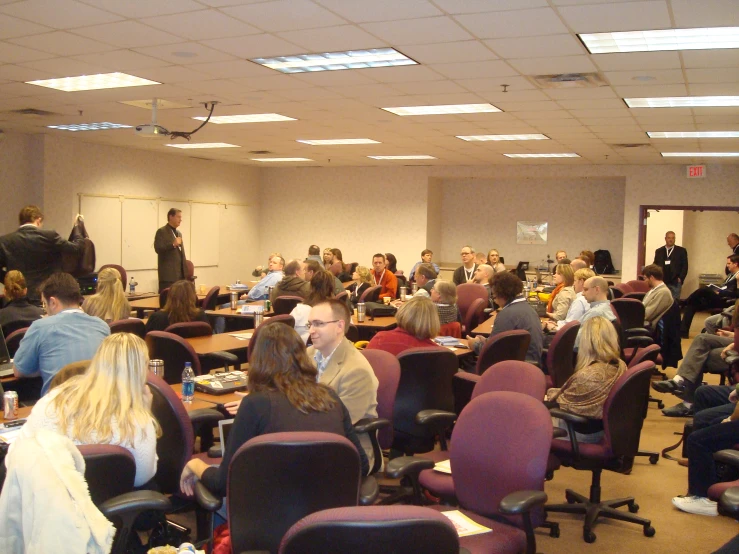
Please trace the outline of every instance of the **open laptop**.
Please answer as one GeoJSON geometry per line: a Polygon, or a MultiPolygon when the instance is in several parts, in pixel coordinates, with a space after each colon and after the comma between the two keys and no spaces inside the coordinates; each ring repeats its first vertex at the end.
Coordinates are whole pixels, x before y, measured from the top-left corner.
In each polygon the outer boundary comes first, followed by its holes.
{"type": "Polygon", "coordinates": [[[7,346],[4,335],[0,327],[0,377],[7,377],[13,375],[13,364],[8,351],[7,346]]]}
{"type": "Polygon", "coordinates": [[[221,448],[221,456],[225,455],[225,451],[227,442],[234,420],[235,419],[229,419],[227,420],[222,420],[218,422],[220,442],[221,448]]]}

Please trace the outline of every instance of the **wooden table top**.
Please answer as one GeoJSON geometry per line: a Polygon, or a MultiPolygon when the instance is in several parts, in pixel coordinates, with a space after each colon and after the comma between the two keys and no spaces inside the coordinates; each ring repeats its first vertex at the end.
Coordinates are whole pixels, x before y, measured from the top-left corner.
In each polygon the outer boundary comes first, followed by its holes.
{"type": "MultiPolygon", "coordinates": [[[[259,305],[264,306],[264,301],[257,301],[237,306],[236,310],[231,310],[230,307],[222,308],[218,308],[215,310],[206,310],[206,315],[216,317],[246,318],[253,318],[254,314],[252,313],[241,313],[241,307],[244,305],[251,305],[249,306],[259,305]]],[[[264,315],[268,317],[273,312],[264,312],[264,315]]]]}
{"type": "MultiPolygon", "coordinates": [[[[28,406],[21,406],[18,410],[18,418],[27,418],[30,414],[32,407],[28,406]]],[[[0,413],[0,423],[4,423],[6,421],[3,416],[4,416],[4,413],[0,413]]]]}
{"type": "MultiPolygon", "coordinates": [[[[197,403],[204,403],[208,405],[198,407],[212,408],[224,406],[222,405],[225,403],[239,400],[244,397],[235,393],[230,393],[222,395],[212,395],[195,390],[193,404],[197,403]]],[[[172,387],[181,398],[181,383],[172,385],[172,387]]]]}
{"type": "Polygon", "coordinates": [[[365,314],[365,318],[364,322],[358,322],[355,315],[352,319],[352,323],[359,328],[370,328],[378,330],[387,330],[393,328],[396,324],[396,320],[395,316],[378,316],[371,320],[369,316],[365,314]]]}
{"type": "Polygon", "coordinates": [[[458,339],[460,343],[468,346],[467,348],[448,348],[458,357],[462,357],[468,355],[470,355],[474,352],[470,349],[468,345],[469,341],[466,339],[458,339]]]}
{"type": "MultiPolygon", "coordinates": [[[[189,338],[185,339],[193,348],[198,355],[203,355],[219,351],[232,351],[246,349],[249,344],[249,338],[239,338],[227,333],[217,334],[209,336],[189,338]]],[[[251,331],[245,331],[234,333],[243,336],[252,332],[251,331]]]]}
{"type": "Polygon", "coordinates": [[[476,335],[482,335],[489,336],[492,330],[493,324],[495,320],[497,312],[493,312],[492,316],[490,317],[472,330],[472,333],[476,335]]]}
{"type": "Polygon", "coordinates": [[[130,301],[130,305],[132,309],[147,310],[160,310],[159,299],[159,295],[145,298],[139,298],[135,300],[130,301]]]}
{"type": "Polygon", "coordinates": [[[132,295],[128,292],[124,292],[126,297],[129,301],[139,300],[154,297],[159,297],[158,293],[154,292],[139,292],[132,295]]]}

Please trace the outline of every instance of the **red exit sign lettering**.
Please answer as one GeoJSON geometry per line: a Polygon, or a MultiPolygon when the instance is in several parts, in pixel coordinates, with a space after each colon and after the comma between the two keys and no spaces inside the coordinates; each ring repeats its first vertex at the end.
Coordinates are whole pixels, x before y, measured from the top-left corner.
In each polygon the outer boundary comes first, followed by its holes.
{"type": "Polygon", "coordinates": [[[687,178],[704,178],[706,174],[706,165],[692,165],[687,167],[687,178]]]}

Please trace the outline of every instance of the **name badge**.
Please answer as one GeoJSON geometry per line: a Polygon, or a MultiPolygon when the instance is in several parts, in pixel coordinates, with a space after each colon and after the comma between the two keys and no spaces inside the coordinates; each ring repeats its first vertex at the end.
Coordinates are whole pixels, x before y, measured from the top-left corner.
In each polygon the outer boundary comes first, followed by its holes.
{"type": "Polygon", "coordinates": [[[664,263],[666,264],[664,265],[670,265],[671,263],[671,261],[670,260],[666,260],[664,263]]]}

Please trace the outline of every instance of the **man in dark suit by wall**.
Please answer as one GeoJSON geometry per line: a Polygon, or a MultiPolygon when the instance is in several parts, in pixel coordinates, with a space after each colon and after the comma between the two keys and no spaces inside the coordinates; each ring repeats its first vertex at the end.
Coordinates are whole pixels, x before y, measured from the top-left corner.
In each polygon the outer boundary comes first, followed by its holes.
{"type": "Polygon", "coordinates": [[[665,285],[669,288],[675,300],[679,300],[681,292],[682,285],[687,275],[688,269],[688,254],[686,249],[680,246],[675,245],[675,233],[669,230],[665,236],[665,246],[656,249],[653,263],[661,267],[663,272],[665,285]]]}
{"type": "Polygon", "coordinates": [[[168,211],[168,223],[156,231],[154,242],[154,248],[158,256],[158,269],[159,291],[169,288],[175,281],[185,279],[187,274],[185,263],[186,258],[182,235],[178,229],[182,220],[181,210],[173,208],[168,211]]]}
{"type": "MultiPolygon", "coordinates": [[[[739,255],[739,237],[736,233],[732,233],[727,236],[727,245],[731,248],[734,255],[739,255]]],[[[729,272],[728,266],[725,270],[727,276],[729,272]]]]}
{"type": "Polygon", "coordinates": [[[81,251],[83,244],[82,238],[75,239],[71,242],[64,239],[55,231],[42,229],[43,219],[43,214],[37,206],[29,205],[20,210],[19,217],[20,227],[15,231],[0,237],[0,279],[4,279],[6,272],[13,270],[18,270],[24,275],[27,285],[29,302],[41,306],[41,298],[38,288],[49,276],[62,270],[62,253],[76,253],[81,251]]]}

